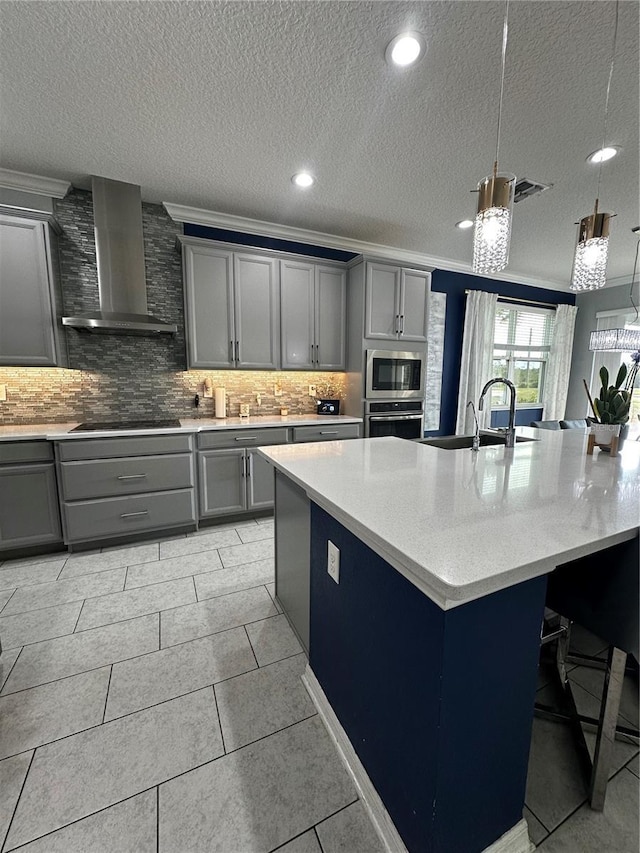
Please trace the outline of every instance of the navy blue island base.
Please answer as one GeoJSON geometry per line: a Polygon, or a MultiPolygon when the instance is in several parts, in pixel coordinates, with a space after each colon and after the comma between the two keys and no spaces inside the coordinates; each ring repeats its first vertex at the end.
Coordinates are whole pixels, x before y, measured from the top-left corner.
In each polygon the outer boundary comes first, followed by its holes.
{"type": "Polygon", "coordinates": [[[388,812],[409,853],[480,853],[522,820],[536,685],[540,627],[543,617],[547,577],[542,576],[444,611],[407,579],[316,504],[311,504],[310,666],[388,812]],[[340,548],[340,584],[336,584],[326,571],[328,539],[340,548]]]}

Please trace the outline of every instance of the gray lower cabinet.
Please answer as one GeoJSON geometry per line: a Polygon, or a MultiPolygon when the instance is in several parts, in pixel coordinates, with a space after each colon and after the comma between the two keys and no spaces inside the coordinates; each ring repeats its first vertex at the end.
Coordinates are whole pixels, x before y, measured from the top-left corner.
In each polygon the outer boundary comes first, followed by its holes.
{"type": "Polygon", "coordinates": [[[273,507],[273,469],[253,448],[263,445],[286,444],[289,439],[289,429],[277,427],[272,428],[216,430],[198,433],[199,517],[206,518],[273,507]]]}
{"type": "Polygon", "coordinates": [[[67,361],[64,333],[60,325],[58,307],[61,303],[55,239],[47,222],[24,217],[0,214],[0,366],[65,366],[67,361]]]}
{"type": "Polygon", "coordinates": [[[0,442],[0,551],[40,545],[48,545],[62,542],[55,470],[51,445],[46,441],[0,442]]]}
{"type": "Polygon", "coordinates": [[[316,426],[302,426],[293,428],[293,438],[294,442],[312,442],[359,438],[361,427],[360,423],[352,423],[350,424],[324,424],[316,426]]]}
{"type": "Polygon", "coordinates": [[[193,436],[187,433],[162,435],[69,440],[56,443],[65,541],[71,544],[131,535],[150,531],[196,526],[196,505],[193,436]]]}

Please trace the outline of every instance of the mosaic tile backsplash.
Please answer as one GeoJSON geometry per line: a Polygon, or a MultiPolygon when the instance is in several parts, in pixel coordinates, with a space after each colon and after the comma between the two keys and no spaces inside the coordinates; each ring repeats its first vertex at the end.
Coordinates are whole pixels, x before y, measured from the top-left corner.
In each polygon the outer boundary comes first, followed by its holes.
{"type": "MultiPolygon", "coordinates": [[[[344,394],[344,374],[338,373],[279,371],[186,371],[186,365],[181,260],[176,248],[176,236],[182,231],[159,205],[143,204],[148,312],[178,326],[177,336],[154,338],[116,336],[91,336],[67,329],[70,369],[34,368],[0,368],[0,383],[7,386],[7,401],[0,403],[0,421],[2,425],[78,421],[101,421],[171,417],[214,416],[214,400],[203,396],[204,379],[210,376],[213,387],[225,386],[227,393],[227,415],[238,415],[240,403],[249,403],[253,415],[278,414],[284,406],[294,415],[315,412],[314,398],[308,396],[308,386],[315,383],[319,397],[341,398],[344,394]],[[193,398],[199,393],[201,405],[196,411],[193,398]],[[281,394],[275,394],[277,383],[281,394]]],[[[98,289],[91,193],[75,189],[64,199],[56,202],[55,213],[64,233],[59,239],[59,255],[65,315],[98,308],[98,289]]]]}

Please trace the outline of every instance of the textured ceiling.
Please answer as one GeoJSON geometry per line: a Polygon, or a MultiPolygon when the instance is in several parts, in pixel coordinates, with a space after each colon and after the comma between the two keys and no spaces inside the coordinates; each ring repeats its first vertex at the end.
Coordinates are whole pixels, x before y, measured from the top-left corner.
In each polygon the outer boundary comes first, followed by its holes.
{"type": "MultiPolygon", "coordinates": [[[[394,246],[467,264],[471,262],[471,234],[454,228],[455,221],[474,215],[475,196],[469,192],[492,168],[494,153],[504,2],[483,2],[270,2],[6,2],[0,2],[0,166],[66,180],[88,188],[91,173],[140,184],[144,200],[173,202],[394,246]],[[394,70],[383,61],[386,43],[405,28],[422,31],[429,46],[424,60],[411,69],[394,70]],[[305,166],[319,178],[313,190],[302,192],[291,185],[291,174],[305,166]]],[[[563,288],[569,280],[577,219],[592,212],[598,173],[584,158],[601,144],[603,110],[614,23],[614,2],[533,2],[514,0],[511,4],[500,160],[501,169],[555,186],[544,194],[516,205],[509,275],[538,278],[563,288]]],[[[609,278],[630,280],[636,241],[630,229],[639,224],[638,2],[622,0],[607,142],[621,146],[622,154],[602,167],[601,209],[617,212],[611,240],[609,278]]]]}

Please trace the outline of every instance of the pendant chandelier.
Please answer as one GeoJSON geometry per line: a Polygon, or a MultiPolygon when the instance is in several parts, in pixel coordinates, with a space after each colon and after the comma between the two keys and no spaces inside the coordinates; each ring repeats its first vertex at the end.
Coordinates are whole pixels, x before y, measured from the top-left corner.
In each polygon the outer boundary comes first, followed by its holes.
{"type": "MultiPolygon", "coordinates": [[[[570,288],[575,291],[588,291],[602,288],[606,283],[606,273],[608,256],[610,221],[615,214],[598,212],[603,160],[600,160],[598,168],[598,180],[594,212],[580,220],[579,224],[570,288]]],[[[603,125],[603,137],[602,150],[606,147],[609,99],[614,65],[618,26],[619,0],[616,0],[613,42],[605,102],[603,125]]]]}
{"type": "MultiPolygon", "coordinates": [[[[640,328],[614,328],[597,330],[590,333],[589,351],[634,352],[640,350],[640,328]]],[[[631,304],[635,312],[635,318],[632,325],[637,326],[639,317],[638,307],[634,300],[634,286],[637,269],[640,244],[640,238],[636,249],[629,296],[631,304]]]]}
{"type": "Polygon", "coordinates": [[[496,142],[496,153],[492,173],[478,183],[478,206],[474,226],[473,255],[473,272],[477,274],[488,274],[501,271],[507,266],[509,254],[515,182],[515,175],[498,173],[498,164],[500,137],[508,27],[509,0],[506,0],[503,30],[501,76],[496,142]]]}

